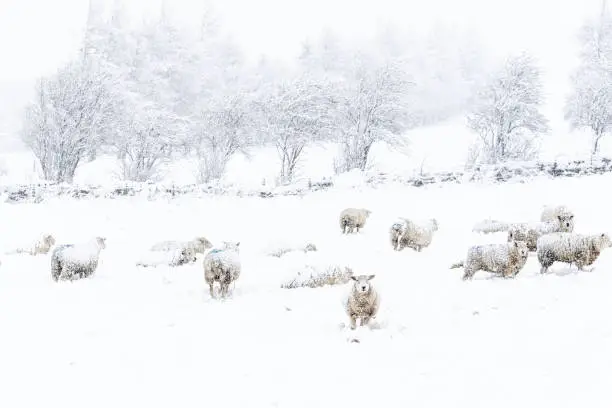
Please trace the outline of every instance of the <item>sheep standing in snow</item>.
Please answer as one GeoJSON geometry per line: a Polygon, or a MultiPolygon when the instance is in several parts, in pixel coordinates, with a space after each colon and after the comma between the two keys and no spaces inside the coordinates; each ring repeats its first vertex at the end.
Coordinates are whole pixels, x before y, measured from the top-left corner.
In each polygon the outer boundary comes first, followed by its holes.
{"type": "Polygon", "coordinates": [[[574,227],[573,214],[559,214],[555,219],[545,222],[514,224],[508,230],[507,241],[510,242],[515,240],[520,241],[525,241],[530,252],[536,251],[538,238],[544,235],[556,232],[572,232],[574,227]]]}
{"type": "Polygon", "coordinates": [[[354,281],[352,289],[345,303],[345,310],[350,319],[350,326],[353,331],[356,327],[358,317],[360,320],[360,326],[366,325],[371,319],[375,318],[379,308],[380,300],[379,296],[377,292],[370,282],[376,275],[360,275],[349,277],[354,281]]]}
{"type": "Polygon", "coordinates": [[[469,248],[467,254],[465,261],[459,262],[452,265],[450,269],[464,267],[464,271],[463,280],[471,279],[476,272],[480,270],[500,274],[504,277],[513,277],[517,275],[524,266],[528,257],[528,249],[526,243],[521,241],[515,241],[511,243],[499,244],[476,245],[469,248]]]}
{"type": "Polygon", "coordinates": [[[7,253],[26,253],[30,255],[47,254],[52,246],[55,245],[56,241],[52,235],[48,234],[44,234],[37,240],[31,244],[25,247],[18,248],[13,251],[7,253]]]}
{"type": "Polygon", "coordinates": [[[166,265],[174,267],[196,262],[196,253],[194,249],[189,247],[180,248],[170,251],[159,252],[152,251],[147,255],[146,259],[140,260],[137,264],[137,266],[150,267],[154,267],[162,265],[166,265]]]}
{"type": "Polygon", "coordinates": [[[371,211],[366,209],[360,208],[347,208],[341,212],[340,217],[340,226],[343,234],[357,232],[359,232],[359,229],[364,227],[367,219],[370,215],[371,211]]]}
{"type": "Polygon", "coordinates": [[[429,246],[432,241],[434,233],[438,230],[438,225],[437,220],[432,218],[422,225],[417,224],[409,219],[401,218],[400,220],[392,225],[390,232],[391,243],[395,250],[399,251],[405,247],[411,248],[419,252],[424,248],[429,246]]]}
{"type": "Polygon", "coordinates": [[[241,272],[241,265],[239,255],[240,242],[223,242],[222,248],[213,249],[206,254],[203,264],[204,270],[204,277],[206,282],[209,286],[211,297],[214,297],[214,282],[218,282],[220,286],[220,293],[222,297],[226,297],[231,283],[236,281],[239,277],[241,272]]]}
{"type": "MultiPolygon", "coordinates": [[[[544,222],[548,222],[553,221],[558,218],[558,216],[573,216],[573,212],[563,205],[560,205],[555,207],[548,206],[544,208],[541,214],[540,221],[544,222]]],[[[570,232],[572,231],[567,231],[570,232]]]]}
{"type": "Polygon", "coordinates": [[[55,281],[62,280],[73,280],[90,277],[94,273],[98,266],[99,254],[102,249],[106,248],[106,239],[101,237],[97,237],[94,239],[85,243],[60,245],[53,250],[51,260],[51,273],[52,277],[55,281]]]}
{"type": "Polygon", "coordinates": [[[197,237],[189,241],[163,241],[156,244],[151,247],[151,251],[172,251],[179,250],[185,248],[189,248],[198,253],[204,254],[208,248],[212,248],[212,243],[203,237],[197,237]]]}
{"type": "Polygon", "coordinates": [[[599,256],[603,249],[612,246],[612,243],[608,235],[604,233],[600,234],[588,235],[565,232],[558,232],[545,235],[539,238],[537,242],[537,253],[538,259],[541,265],[541,273],[546,273],[548,269],[554,262],[575,263],[580,271],[584,270],[584,267],[592,265],[599,256]]]}

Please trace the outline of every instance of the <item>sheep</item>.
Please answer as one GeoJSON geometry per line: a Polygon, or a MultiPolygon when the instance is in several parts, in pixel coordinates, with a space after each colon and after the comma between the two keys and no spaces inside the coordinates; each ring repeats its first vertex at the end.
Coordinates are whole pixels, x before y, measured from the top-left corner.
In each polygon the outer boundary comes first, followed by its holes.
{"type": "Polygon", "coordinates": [[[426,223],[420,225],[406,218],[400,218],[400,220],[392,225],[390,232],[391,243],[394,249],[398,251],[406,247],[411,248],[419,252],[424,248],[429,246],[432,240],[434,232],[438,231],[438,225],[437,220],[433,218],[428,220],[426,223]]]}
{"type": "Polygon", "coordinates": [[[352,330],[356,329],[356,324],[358,317],[360,320],[360,326],[366,325],[371,319],[375,318],[379,308],[380,300],[378,293],[370,282],[376,275],[360,275],[349,277],[354,281],[352,289],[345,303],[345,310],[350,319],[350,327],[352,330]]]}
{"type": "Polygon", "coordinates": [[[343,234],[358,232],[360,228],[363,228],[367,220],[371,213],[371,211],[366,209],[360,208],[347,208],[341,212],[340,217],[340,226],[343,234]]]}
{"type": "Polygon", "coordinates": [[[11,254],[26,253],[30,255],[47,254],[51,248],[56,242],[55,238],[49,234],[43,234],[40,238],[29,245],[24,247],[18,248],[12,251],[7,252],[7,254],[11,254]]]}
{"type": "Polygon", "coordinates": [[[181,248],[170,251],[169,255],[165,252],[157,252],[151,251],[148,255],[145,260],[141,260],[135,265],[145,267],[153,267],[163,265],[174,267],[196,262],[196,253],[194,249],[189,247],[181,248]]]}
{"type": "Polygon", "coordinates": [[[63,280],[71,280],[86,278],[94,274],[95,270],[97,269],[100,251],[106,248],[106,238],[101,237],[97,237],[87,242],[76,244],[69,244],[57,246],[52,252],[51,261],[51,275],[54,281],[63,280]]]}
{"type": "MultiPolygon", "coordinates": [[[[569,215],[573,216],[573,212],[563,205],[558,205],[560,206],[552,207],[548,206],[544,208],[541,214],[540,220],[543,222],[553,221],[560,215],[569,215]]],[[[572,231],[567,231],[570,232],[572,231]]]]}
{"type": "Polygon", "coordinates": [[[560,214],[553,220],[545,222],[530,223],[514,224],[509,228],[507,236],[507,241],[510,242],[514,240],[525,241],[530,252],[536,251],[538,238],[544,235],[555,232],[572,232],[574,227],[573,216],[572,214],[560,214]]]}
{"type": "Polygon", "coordinates": [[[213,249],[206,254],[203,262],[205,282],[209,285],[210,294],[214,299],[214,282],[219,282],[221,295],[224,299],[228,293],[229,285],[234,282],[239,278],[241,271],[241,265],[239,255],[239,250],[240,242],[223,242],[222,247],[213,249]]]}
{"type": "Polygon", "coordinates": [[[588,235],[566,232],[558,232],[545,235],[541,237],[537,240],[537,252],[538,260],[541,265],[541,274],[547,273],[548,269],[554,262],[575,263],[580,271],[584,270],[584,267],[592,265],[599,256],[603,249],[612,246],[611,238],[605,233],[588,235]]]}
{"type": "Polygon", "coordinates": [[[522,241],[515,241],[511,243],[477,245],[469,247],[465,261],[453,264],[450,269],[464,267],[464,271],[463,280],[472,279],[474,274],[479,270],[500,274],[504,277],[515,277],[525,265],[528,257],[528,249],[526,243],[522,241]]]}
{"type": "Polygon", "coordinates": [[[179,249],[185,248],[189,248],[193,249],[197,253],[204,254],[208,248],[212,248],[212,243],[203,237],[197,237],[189,241],[175,241],[173,240],[160,242],[152,246],[150,250],[153,251],[173,251],[179,249]]]}

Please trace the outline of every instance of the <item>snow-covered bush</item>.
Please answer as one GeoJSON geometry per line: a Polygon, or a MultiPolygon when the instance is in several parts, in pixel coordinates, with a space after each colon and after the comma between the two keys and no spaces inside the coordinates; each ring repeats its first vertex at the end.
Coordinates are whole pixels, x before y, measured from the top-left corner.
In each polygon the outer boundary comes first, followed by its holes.
{"type": "Polygon", "coordinates": [[[320,269],[310,265],[306,265],[303,271],[299,271],[297,276],[281,284],[281,288],[290,289],[305,287],[312,288],[322,287],[328,285],[337,285],[349,282],[353,273],[351,269],[347,267],[334,266],[330,266],[321,271],[320,269]]]}

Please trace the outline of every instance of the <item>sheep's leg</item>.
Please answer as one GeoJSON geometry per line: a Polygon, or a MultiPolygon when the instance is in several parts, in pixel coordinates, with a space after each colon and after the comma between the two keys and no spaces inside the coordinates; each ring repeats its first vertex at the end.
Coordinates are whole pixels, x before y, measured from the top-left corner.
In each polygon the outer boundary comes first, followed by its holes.
{"type": "Polygon", "coordinates": [[[548,271],[548,266],[541,266],[540,273],[543,274],[547,273],[548,271]]]}
{"type": "Polygon", "coordinates": [[[351,315],[350,318],[350,326],[351,330],[355,330],[356,328],[357,323],[356,322],[356,317],[355,315],[351,315]]]}
{"type": "Polygon", "coordinates": [[[213,298],[215,297],[214,294],[214,280],[213,282],[209,282],[209,292],[211,297],[213,298]]]}
{"type": "Polygon", "coordinates": [[[369,323],[370,319],[370,317],[368,316],[366,317],[362,317],[361,320],[360,325],[363,326],[367,325],[369,323]]]}

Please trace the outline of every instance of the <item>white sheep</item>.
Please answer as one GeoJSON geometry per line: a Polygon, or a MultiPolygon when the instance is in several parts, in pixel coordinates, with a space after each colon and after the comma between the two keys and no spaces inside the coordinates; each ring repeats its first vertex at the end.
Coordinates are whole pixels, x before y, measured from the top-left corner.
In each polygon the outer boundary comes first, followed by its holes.
{"type": "Polygon", "coordinates": [[[370,282],[376,275],[360,275],[349,277],[354,281],[352,289],[345,303],[345,310],[350,319],[350,329],[355,330],[357,323],[357,319],[360,319],[360,326],[364,326],[372,319],[376,317],[380,303],[380,299],[378,293],[370,282]]]}
{"type": "Polygon", "coordinates": [[[366,221],[371,214],[371,211],[366,209],[360,208],[347,208],[341,212],[340,217],[340,225],[341,229],[344,234],[348,233],[359,232],[359,229],[364,227],[366,221]]]}
{"type": "Polygon", "coordinates": [[[451,269],[464,267],[464,271],[463,280],[472,279],[475,273],[480,270],[501,275],[506,278],[511,277],[515,277],[525,265],[528,257],[528,249],[526,243],[522,241],[515,241],[511,243],[475,245],[469,248],[465,260],[454,264],[450,267],[451,269]]]}
{"type": "Polygon", "coordinates": [[[29,244],[6,253],[9,254],[26,253],[30,255],[47,254],[51,248],[56,242],[55,238],[49,234],[43,234],[37,239],[33,242],[29,244]]]}
{"type": "Polygon", "coordinates": [[[149,251],[144,258],[137,262],[136,266],[149,267],[154,267],[164,265],[174,267],[196,262],[196,253],[194,249],[189,247],[185,247],[163,252],[159,251],[149,251]]]}
{"type": "MultiPolygon", "coordinates": [[[[564,205],[560,205],[555,207],[550,206],[546,206],[542,211],[540,221],[545,222],[554,221],[560,215],[569,215],[574,216],[573,212],[567,207],[564,205]]],[[[570,232],[572,231],[567,231],[570,232]]]]}
{"type": "Polygon", "coordinates": [[[173,240],[163,241],[156,244],[151,247],[150,251],[172,251],[185,248],[189,248],[193,249],[197,253],[204,254],[208,248],[212,248],[212,243],[203,237],[197,237],[189,241],[179,241],[173,240]]]}
{"type": "Polygon", "coordinates": [[[222,247],[213,249],[207,253],[203,261],[204,273],[204,277],[206,282],[209,286],[211,297],[214,297],[214,282],[218,282],[220,286],[220,293],[222,297],[226,297],[231,283],[236,281],[239,277],[241,272],[241,265],[239,253],[240,242],[223,242],[222,247]]]}
{"type": "Polygon", "coordinates": [[[580,234],[565,232],[558,232],[545,235],[541,237],[537,240],[537,253],[538,259],[541,265],[541,273],[546,273],[548,269],[554,262],[575,263],[579,270],[584,270],[584,267],[592,265],[599,256],[602,250],[611,246],[612,244],[609,236],[605,233],[589,235],[580,234]]]}
{"type": "Polygon", "coordinates": [[[106,238],[98,237],[83,243],[62,245],[58,246],[53,250],[51,260],[51,276],[55,281],[62,280],[72,280],[86,278],[92,275],[97,269],[100,251],[106,247],[106,238]]]}
{"type": "Polygon", "coordinates": [[[406,218],[401,218],[392,225],[390,232],[391,242],[394,249],[398,251],[406,247],[411,248],[419,252],[424,248],[428,247],[432,241],[434,233],[438,230],[438,225],[437,220],[433,218],[422,224],[418,224],[406,218]]]}
{"type": "Polygon", "coordinates": [[[508,230],[507,241],[510,242],[515,240],[526,242],[529,251],[536,251],[538,238],[544,235],[556,232],[572,232],[574,227],[573,214],[560,214],[551,221],[543,222],[513,224],[508,230]]]}

